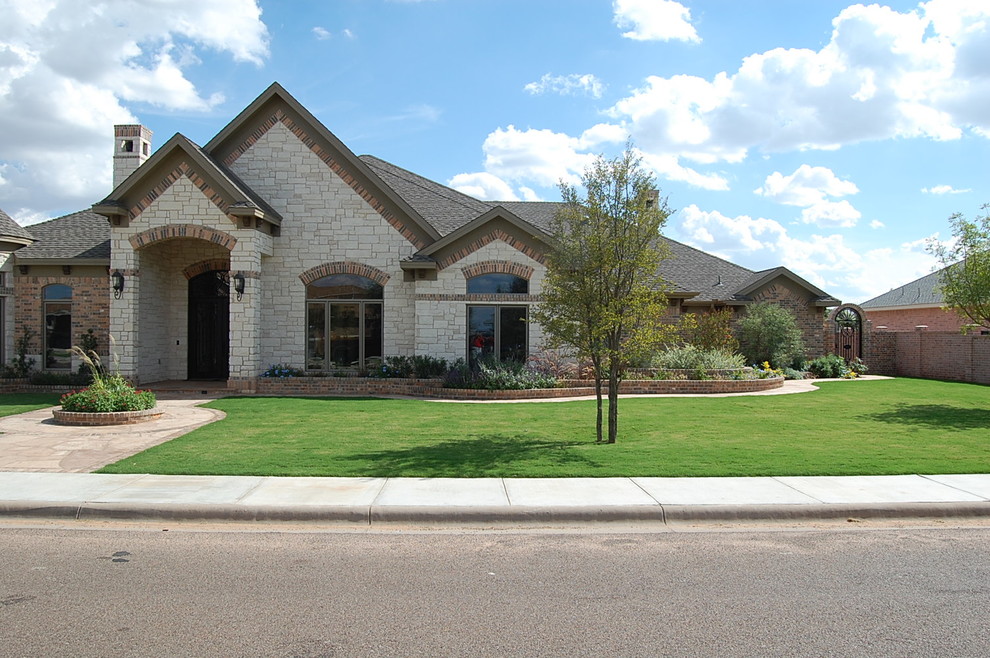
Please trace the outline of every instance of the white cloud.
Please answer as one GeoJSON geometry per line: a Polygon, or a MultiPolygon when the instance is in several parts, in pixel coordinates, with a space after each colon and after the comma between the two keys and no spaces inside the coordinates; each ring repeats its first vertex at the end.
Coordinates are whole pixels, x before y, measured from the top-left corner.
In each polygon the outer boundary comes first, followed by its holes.
{"type": "Polygon", "coordinates": [[[109,153],[112,125],[138,121],[126,103],[146,103],[168,110],[206,112],[224,100],[220,94],[204,95],[186,76],[185,70],[199,63],[199,52],[221,52],[236,61],[260,65],[268,55],[268,32],[261,18],[261,9],[254,0],[204,0],[194,3],[143,3],[132,0],[92,0],[87,2],[22,0],[6,0],[3,4],[4,28],[0,36],[0,164],[6,184],[0,186],[0,206],[19,219],[35,218],[38,207],[75,209],[88,205],[108,192],[111,178],[109,153]]]}
{"type": "Polygon", "coordinates": [[[586,147],[582,140],[548,130],[519,130],[511,125],[504,129],[500,128],[488,135],[483,145],[485,156],[484,170],[508,181],[529,181],[543,187],[555,186],[562,180],[572,184],[577,184],[583,171],[593,159],[593,155],[580,152],[586,147]]]}
{"type": "Polygon", "coordinates": [[[873,221],[872,219],[869,225],[871,229],[878,229],[885,228],[885,224],[882,221],[874,219],[873,221]]]}
{"type": "Polygon", "coordinates": [[[938,185],[930,188],[926,187],[921,189],[923,193],[935,195],[958,194],[967,193],[973,191],[970,189],[956,189],[949,185],[938,185]]]}
{"type": "Polygon", "coordinates": [[[610,117],[626,126],[635,142],[646,151],[672,153],[706,163],[717,161],[739,162],[754,148],[767,152],[835,148],[860,141],[900,138],[957,139],[967,130],[990,136],[990,78],[985,64],[990,58],[990,3],[974,0],[934,0],[904,13],[877,5],[847,7],[834,19],[831,40],[820,50],[779,48],[745,57],[735,73],[720,73],[709,79],[686,75],[648,77],[642,86],[610,108],[610,117]]]}
{"type": "Polygon", "coordinates": [[[790,176],[785,176],[779,172],[774,172],[767,177],[763,186],[755,191],[755,193],[782,204],[797,206],[809,206],[824,201],[828,196],[840,197],[859,193],[858,187],[852,182],[839,179],[831,170],[825,167],[813,167],[803,163],[790,176]]]}
{"type": "Polygon", "coordinates": [[[872,249],[861,254],[847,243],[841,234],[818,235],[814,234],[805,239],[795,237],[781,224],[771,219],[742,216],[730,217],[716,211],[703,211],[694,204],[677,212],[669,225],[672,236],[696,247],[755,270],[781,264],[824,290],[846,301],[863,301],[931,272],[936,262],[925,250],[926,239],[903,243],[897,248],[872,249]]]}
{"type": "Polygon", "coordinates": [[[485,172],[457,174],[447,182],[448,186],[464,194],[483,200],[519,201],[519,198],[513,190],[510,184],[498,177],[485,172]]]}
{"type": "Polygon", "coordinates": [[[680,3],[673,0],[613,0],[614,21],[620,29],[630,29],[621,36],[635,40],[657,40],[661,41],[678,40],[693,42],[700,42],[701,40],[691,22],[690,10],[680,3]]]}
{"type": "Polygon", "coordinates": [[[804,223],[813,224],[823,227],[853,227],[862,214],[846,200],[836,202],[827,198],[857,194],[859,190],[855,183],[840,179],[827,167],[813,167],[803,163],[792,175],[785,176],[779,172],[774,172],[767,177],[762,187],[754,190],[755,193],[781,204],[803,207],[801,218],[804,223]]]}
{"type": "Polygon", "coordinates": [[[331,38],[331,32],[324,28],[320,26],[312,27],[312,32],[318,40],[327,40],[331,38]]]}
{"type": "Polygon", "coordinates": [[[604,84],[592,74],[553,75],[549,73],[543,75],[539,81],[529,83],[524,86],[524,90],[531,94],[538,95],[546,93],[553,93],[566,96],[571,95],[586,95],[596,99],[601,98],[604,91],[604,84]]]}

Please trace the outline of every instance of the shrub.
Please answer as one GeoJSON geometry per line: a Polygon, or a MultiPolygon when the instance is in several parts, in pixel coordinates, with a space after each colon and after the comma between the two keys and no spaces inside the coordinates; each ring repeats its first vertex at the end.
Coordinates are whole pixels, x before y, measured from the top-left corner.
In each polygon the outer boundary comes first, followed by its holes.
{"type": "Polygon", "coordinates": [[[662,369],[709,370],[734,369],[745,367],[745,358],[740,354],[720,348],[706,349],[700,349],[692,345],[670,348],[656,354],[651,361],[651,367],[662,369]]]}
{"type": "Polygon", "coordinates": [[[303,376],[304,372],[287,364],[280,363],[271,365],[264,371],[262,372],[261,377],[272,378],[277,378],[296,377],[303,376]]]}
{"type": "Polygon", "coordinates": [[[800,331],[797,327],[794,314],[787,309],[769,302],[761,302],[748,307],[746,315],[739,322],[737,333],[741,351],[750,363],[760,363],[767,361],[775,367],[790,365],[803,353],[803,345],[800,331]]]}
{"type": "Polygon", "coordinates": [[[579,368],[577,360],[572,356],[563,351],[546,349],[530,356],[526,365],[532,370],[557,379],[574,379],[579,377],[579,368]]]}
{"type": "Polygon", "coordinates": [[[37,333],[23,325],[21,335],[15,340],[15,350],[16,356],[12,357],[9,364],[3,365],[0,374],[4,378],[11,378],[20,379],[28,377],[32,370],[35,363],[35,359],[25,356],[30,348],[30,341],[37,333]]]}
{"type": "Polygon", "coordinates": [[[854,372],[858,377],[867,373],[869,369],[865,363],[858,357],[856,357],[847,364],[850,371],[854,372]]]}
{"type": "Polygon", "coordinates": [[[783,368],[784,379],[793,380],[801,380],[805,379],[805,373],[804,371],[788,367],[783,368]]]}
{"type": "Polygon", "coordinates": [[[688,344],[704,351],[717,350],[733,353],[737,351],[739,346],[737,339],[732,335],[731,324],[734,315],[732,309],[722,309],[699,314],[690,313],[682,316],[679,327],[682,339],[688,344]]]}
{"type": "Polygon", "coordinates": [[[82,371],[83,364],[79,372],[74,373],[70,372],[55,372],[47,371],[34,373],[30,375],[30,383],[34,385],[63,386],[87,386],[91,384],[93,380],[90,373],[82,371]]]}
{"type": "Polygon", "coordinates": [[[70,349],[89,369],[93,382],[88,388],[78,391],[73,391],[62,396],[60,402],[63,410],[73,412],[103,412],[134,411],[154,408],[156,404],[155,394],[146,390],[137,390],[117,371],[111,374],[105,370],[99,357],[94,351],[86,352],[78,346],[74,346],[70,349]]]}
{"type": "Polygon", "coordinates": [[[808,371],[818,378],[841,378],[848,370],[844,360],[839,356],[835,354],[826,354],[808,362],[807,367],[808,371]]]}
{"type": "Polygon", "coordinates": [[[450,369],[446,359],[434,357],[427,355],[416,355],[412,357],[412,363],[414,376],[418,378],[437,378],[441,377],[450,369]]]}
{"type": "Polygon", "coordinates": [[[459,388],[493,390],[518,390],[540,388],[552,388],[557,386],[557,378],[537,371],[520,362],[512,361],[500,361],[491,357],[479,359],[476,369],[471,369],[462,359],[458,360],[445,376],[443,386],[449,388],[459,388]]]}

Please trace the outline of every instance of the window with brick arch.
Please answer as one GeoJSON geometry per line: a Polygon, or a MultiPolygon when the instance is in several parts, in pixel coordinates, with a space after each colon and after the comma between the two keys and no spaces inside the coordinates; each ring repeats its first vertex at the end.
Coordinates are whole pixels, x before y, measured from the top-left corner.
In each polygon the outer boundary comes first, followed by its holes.
{"type": "MultiPolygon", "coordinates": [[[[512,302],[512,295],[529,295],[529,281],[523,277],[506,273],[488,273],[467,279],[467,294],[472,295],[497,295],[498,303],[469,303],[467,307],[467,351],[469,363],[473,366],[482,358],[497,358],[504,361],[524,361],[528,353],[528,306],[512,302]]],[[[483,296],[478,301],[485,301],[483,296]]]]}
{"type": "Polygon", "coordinates": [[[62,284],[51,284],[43,288],[42,292],[44,324],[43,336],[44,340],[44,370],[71,370],[72,324],[72,287],[62,284]]]}
{"type": "Polygon", "coordinates": [[[369,278],[354,274],[334,274],[313,281],[306,288],[307,307],[306,370],[327,371],[370,368],[382,359],[384,286],[369,278]]]}

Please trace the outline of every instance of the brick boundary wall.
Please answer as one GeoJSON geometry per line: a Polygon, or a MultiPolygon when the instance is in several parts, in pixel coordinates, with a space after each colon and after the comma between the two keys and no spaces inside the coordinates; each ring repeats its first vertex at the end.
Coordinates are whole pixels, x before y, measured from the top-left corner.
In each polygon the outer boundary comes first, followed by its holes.
{"type": "Polygon", "coordinates": [[[976,334],[965,335],[959,332],[928,331],[926,327],[917,327],[913,332],[874,332],[871,338],[871,352],[864,359],[873,374],[990,384],[990,335],[976,334]]]}

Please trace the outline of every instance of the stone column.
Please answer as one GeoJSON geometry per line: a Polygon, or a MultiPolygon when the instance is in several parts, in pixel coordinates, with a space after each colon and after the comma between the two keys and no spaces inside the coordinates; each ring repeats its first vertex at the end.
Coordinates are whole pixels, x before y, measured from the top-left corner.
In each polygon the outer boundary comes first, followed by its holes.
{"type": "MultiPolygon", "coordinates": [[[[110,276],[118,270],[124,277],[124,287],[118,299],[111,293],[110,308],[110,345],[103,364],[112,369],[116,362],[122,375],[139,383],[138,358],[140,343],[139,329],[140,291],[139,253],[138,255],[124,239],[125,248],[117,244],[112,252],[110,276]]],[[[108,288],[112,281],[108,275],[108,288]]]]}
{"type": "Polygon", "coordinates": [[[265,366],[261,362],[262,281],[260,252],[242,248],[242,242],[250,247],[250,241],[238,241],[231,255],[230,284],[230,337],[229,372],[228,387],[247,392],[255,390],[255,381],[265,366]],[[237,281],[241,276],[244,280],[244,290],[239,297],[236,291],[237,281]]]}

